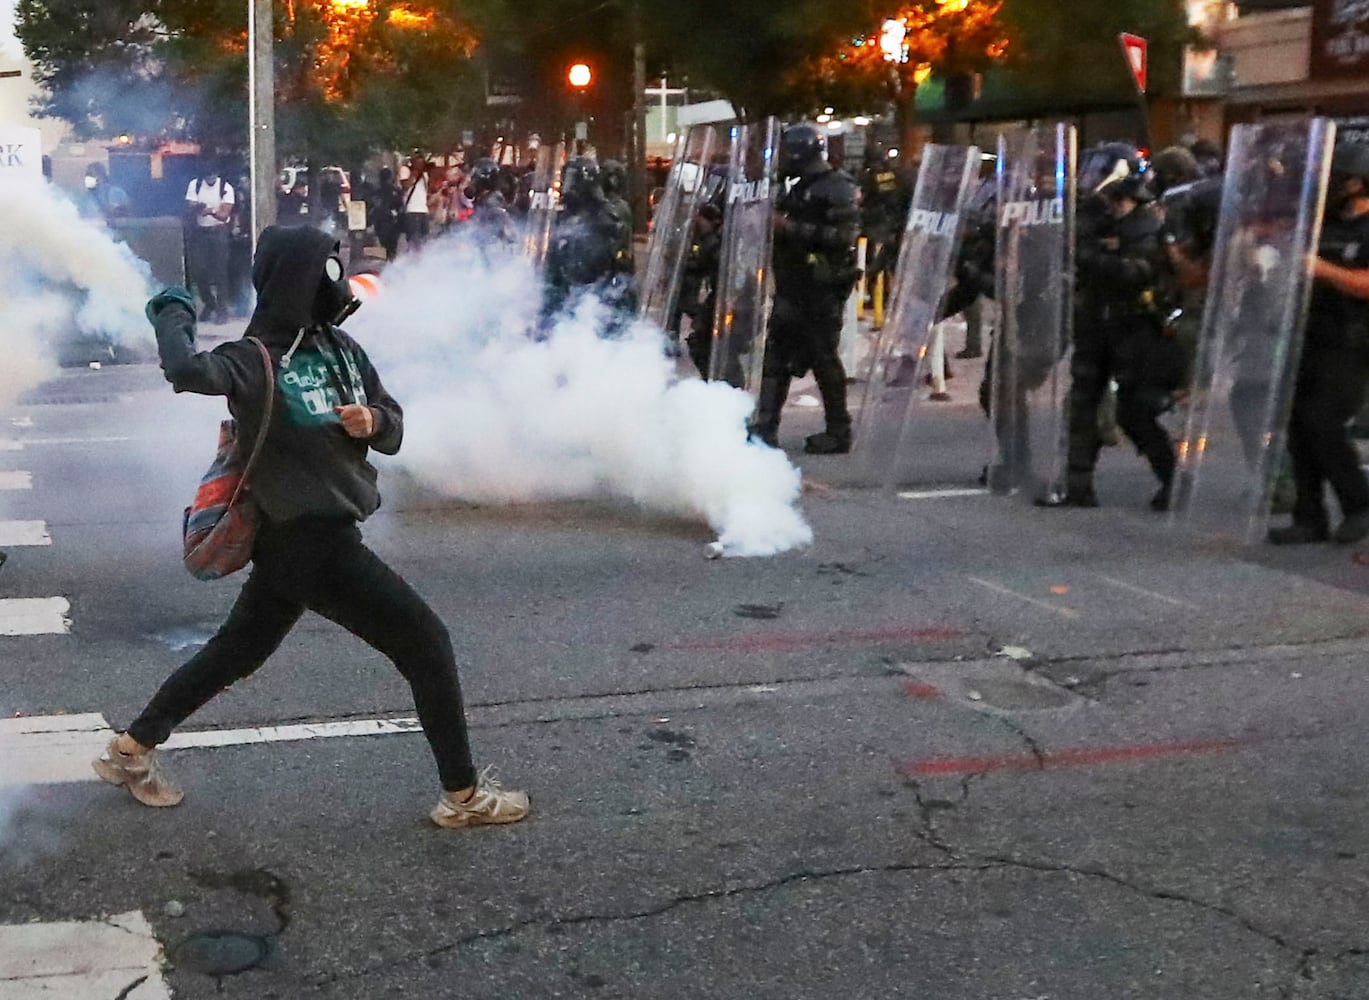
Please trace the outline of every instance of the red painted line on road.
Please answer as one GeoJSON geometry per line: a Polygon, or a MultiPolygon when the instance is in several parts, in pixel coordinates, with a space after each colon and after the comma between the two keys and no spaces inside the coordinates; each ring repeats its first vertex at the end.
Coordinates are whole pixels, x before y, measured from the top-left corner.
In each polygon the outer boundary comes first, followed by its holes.
{"type": "Polygon", "coordinates": [[[692,640],[674,644],[670,648],[676,650],[696,651],[715,650],[738,652],[780,651],[798,650],[820,646],[851,645],[875,645],[905,642],[947,640],[963,637],[965,633],[961,630],[941,627],[900,627],[862,631],[839,631],[815,633],[774,633],[705,640],[692,640]]]}
{"type": "Polygon", "coordinates": [[[910,682],[903,687],[903,693],[910,697],[925,700],[932,700],[941,697],[941,691],[933,685],[921,682],[910,682]]]}
{"type": "Polygon", "coordinates": [[[1230,739],[1218,739],[1129,746],[1091,747],[1045,752],[1041,757],[1031,754],[1020,754],[980,757],[936,758],[899,764],[897,770],[907,777],[919,777],[1005,771],[1032,771],[1085,766],[1232,751],[1253,742],[1230,739]]]}

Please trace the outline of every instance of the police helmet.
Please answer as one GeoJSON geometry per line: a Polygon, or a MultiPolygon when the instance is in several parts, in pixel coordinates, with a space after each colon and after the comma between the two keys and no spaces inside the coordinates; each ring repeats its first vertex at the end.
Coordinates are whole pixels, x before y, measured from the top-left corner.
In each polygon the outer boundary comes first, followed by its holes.
{"type": "Polygon", "coordinates": [[[496,190],[498,186],[499,167],[492,158],[482,158],[475,161],[470,170],[469,175],[470,186],[477,195],[496,190]]]}
{"type": "Polygon", "coordinates": [[[1332,160],[1332,170],[1336,173],[1350,176],[1359,177],[1369,184],[1369,144],[1359,143],[1341,143],[1336,146],[1332,160]]]}
{"type": "Polygon", "coordinates": [[[1198,161],[1191,151],[1181,146],[1170,146],[1157,153],[1151,161],[1151,170],[1156,195],[1162,195],[1169,189],[1198,180],[1200,174],[1198,161]]]}
{"type": "Polygon", "coordinates": [[[1129,198],[1139,203],[1146,203],[1154,200],[1154,195],[1150,188],[1148,176],[1141,173],[1130,173],[1104,185],[1098,192],[1111,201],[1119,201],[1125,198],[1129,198]]]}
{"type": "Polygon", "coordinates": [[[593,158],[582,156],[574,156],[567,161],[562,171],[561,199],[564,203],[571,207],[602,199],[601,176],[600,166],[593,158]]]}
{"type": "Polygon", "coordinates": [[[1130,144],[1121,142],[1107,142],[1090,148],[1081,155],[1078,176],[1078,186],[1081,193],[1086,195],[1101,194],[1106,187],[1124,178],[1144,171],[1144,161],[1136,147],[1130,144]]]}
{"type": "Polygon", "coordinates": [[[600,168],[602,188],[605,194],[620,195],[627,190],[627,172],[625,166],[617,160],[608,159],[603,162],[600,168]]]}
{"type": "Polygon", "coordinates": [[[798,177],[810,166],[824,157],[826,150],[826,138],[822,129],[811,123],[799,123],[785,128],[780,139],[778,158],[778,171],[781,177],[787,178],[798,177]]]}

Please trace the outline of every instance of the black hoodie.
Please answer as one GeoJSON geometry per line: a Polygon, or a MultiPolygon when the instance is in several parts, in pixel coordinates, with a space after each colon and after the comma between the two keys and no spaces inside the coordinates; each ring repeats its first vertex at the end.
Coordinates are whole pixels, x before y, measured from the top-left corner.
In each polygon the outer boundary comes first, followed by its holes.
{"type": "MultiPolygon", "coordinates": [[[[388,455],[399,451],[403,430],[402,408],[386,391],[363,349],[340,328],[314,321],[312,310],[327,258],[337,245],[332,237],[309,227],[269,227],[261,234],[252,272],[259,299],[246,333],[265,343],[275,366],[274,413],[264,448],[252,477],[251,494],[270,521],[284,521],[306,515],[364,520],[380,506],[376,471],[367,460],[368,447],[388,455]],[[367,441],[351,438],[332,409],[350,402],[369,406],[375,415],[375,434],[367,441]]],[[[238,422],[241,448],[251,450],[264,410],[266,375],[259,351],[246,339],[226,343],[207,353],[194,350],[195,315],[181,304],[172,302],[157,313],[154,322],[162,369],[176,391],[227,396],[230,413],[238,422]]]]}

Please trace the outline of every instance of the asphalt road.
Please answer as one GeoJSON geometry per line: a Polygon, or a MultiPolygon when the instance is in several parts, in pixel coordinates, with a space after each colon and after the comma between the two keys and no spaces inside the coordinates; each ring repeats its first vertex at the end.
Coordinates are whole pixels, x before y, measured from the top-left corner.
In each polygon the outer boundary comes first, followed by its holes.
{"type": "MultiPolygon", "coordinates": [[[[1364,730],[1367,566],[1348,548],[1270,551],[1171,528],[1144,507],[1151,487],[1137,457],[1120,447],[1104,456],[1099,511],[1047,511],[988,494],[911,499],[849,485],[849,458],[804,458],[814,547],[772,559],[706,561],[707,528],[603,502],[484,509],[440,500],[384,468],[385,507],[366,535],[448,621],[459,651],[478,760],[532,795],[533,817],[519,826],[451,834],[425,823],[438,788],[423,739],[402,722],[398,734],[245,742],[244,729],[410,717],[408,691],[384,659],[322,620],[308,618],[260,674],[226,692],[185,727],[229,745],[167,751],[166,762],[188,791],[181,808],[154,812],[91,780],[0,789],[0,1000],[39,996],[152,998],[153,976],[131,970],[104,994],[27,978],[5,964],[6,930],[141,912],[163,954],[161,974],[176,998],[581,997],[745,998],[912,997],[934,1000],[1154,1000],[1369,997],[1369,881],[1364,730]],[[216,976],[238,957],[252,969],[216,976]]],[[[0,419],[0,473],[30,472],[32,487],[0,490],[0,523],[44,521],[52,544],[15,546],[0,576],[0,601],[60,597],[69,603],[70,634],[0,636],[0,711],[23,720],[97,712],[118,727],[227,613],[238,583],[195,584],[177,564],[179,513],[209,455],[218,406],[170,393],[152,366],[68,371],[0,419]]],[[[970,366],[962,366],[927,449],[925,492],[973,487],[984,449],[970,366]]],[[[792,452],[818,424],[812,408],[791,407],[781,433],[792,452]]]]}

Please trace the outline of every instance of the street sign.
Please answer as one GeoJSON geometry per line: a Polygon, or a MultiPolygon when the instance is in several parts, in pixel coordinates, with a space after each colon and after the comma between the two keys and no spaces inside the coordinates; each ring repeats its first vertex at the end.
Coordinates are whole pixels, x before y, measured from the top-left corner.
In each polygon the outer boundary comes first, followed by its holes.
{"type": "Polygon", "coordinates": [[[1120,33],[1119,40],[1121,45],[1138,92],[1142,94],[1146,92],[1147,84],[1148,41],[1142,37],[1127,33],[1120,33]]]}

